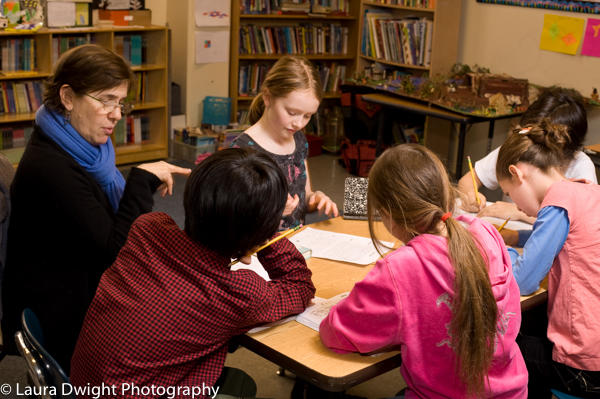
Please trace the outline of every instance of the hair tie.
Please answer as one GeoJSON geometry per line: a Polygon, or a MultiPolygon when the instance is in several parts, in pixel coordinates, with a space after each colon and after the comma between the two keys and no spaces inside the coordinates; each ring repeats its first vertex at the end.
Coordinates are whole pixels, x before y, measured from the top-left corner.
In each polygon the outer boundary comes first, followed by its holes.
{"type": "Polygon", "coordinates": [[[518,131],[518,134],[523,135],[528,134],[532,129],[531,127],[528,127],[524,128],[518,131]]]}
{"type": "Polygon", "coordinates": [[[452,213],[450,212],[448,212],[444,214],[441,217],[441,221],[444,222],[452,216],[452,213]]]}

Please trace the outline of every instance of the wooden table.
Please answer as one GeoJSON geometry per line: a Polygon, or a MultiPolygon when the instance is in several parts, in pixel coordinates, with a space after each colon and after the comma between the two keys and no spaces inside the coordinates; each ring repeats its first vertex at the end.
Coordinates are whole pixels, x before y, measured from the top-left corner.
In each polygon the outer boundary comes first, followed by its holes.
{"type": "MultiPolygon", "coordinates": [[[[463,174],[462,170],[467,126],[477,123],[485,122],[489,122],[488,135],[487,153],[491,152],[491,145],[494,132],[495,120],[517,117],[521,113],[515,113],[498,116],[484,116],[468,115],[448,110],[426,103],[422,103],[391,94],[379,93],[363,94],[361,98],[365,101],[378,104],[386,108],[394,110],[403,110],[414,113],[443,119],[454,123],[458,123],[460,127],[456,162],[455,177],[457,180],[461,178],[463,174]]],[[[384,125],[383,120],[385,117],[383,111],[380,115],[380,119],[377,138],[377,149],[376,154],[378,155],[383,147],[384,125]]]]}
{"type": "MultiPolygon", "coordinates": [[[[295,321],[291,321],[259,332],[238,337],[238,342],[248,349],[290,371],[300,378],[328,391],[339,392],[398,367],[401,362],[401,356],[399,351],[385,353],[374,356],[363,356],[357,353],[339,354],[332,352],[321,343],[319,333],[295,321]]],[[[316,297],[329,298],[352,289],[355,283],[363,279],[375,264],[365,266],[317,258],[309,258],[307,263],[313,274],[312,279],[316,289],[316,297]]],[[[369,237],[368,225],[366,221],[348,220],[338,217],[313,224],[310,226],[319,229],[369,237]]],[[[533,306],[541,300],[545,290],[541,290],[535,294],[521,299],[524,306],[533,306]]],[[[396,241],[385,229],[382,223],[377,223],[376,228],[381,240],[396,241]]]]}

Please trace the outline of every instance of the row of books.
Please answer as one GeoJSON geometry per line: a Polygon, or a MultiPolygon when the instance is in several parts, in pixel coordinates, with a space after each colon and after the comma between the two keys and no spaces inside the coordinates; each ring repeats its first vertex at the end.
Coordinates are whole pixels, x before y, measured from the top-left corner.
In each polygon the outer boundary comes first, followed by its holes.
{"type": "Polygon", "coordinates": [[[0,64],[3,72],[28,71],[35,71],[36,67],[36,44],[34,38],[11,38],[0,41],[0,55],[1,59],[0,64]]]}
{"type": "Polygon", "coordinates": [[[274,14],[280,12],[319,13],[329,13],[339,15],[349,15],[349,0],[313,0],[309,1],[305,0],[292,1],[288,0],[240,0],[240,8],[243,14],[274,14]]]}
{"type": "MultiPolygon", "coordinates": [[[[239,65],[238,86],[238,96],[255,96],[259,91],[269,69],[273,64],[253,62],[239,65]]],[[[346,66],[334,62],[332,63],[316,63],[315,65],[319,73],[324,93],[337,93],[340,83],[345,80],[346,72],[346,66]]]]}
{"type": "Polygon", "coordinates": [[[368,0],[375,3],[378,3],[388,5],[397,5],[407,7],[424,8],[431,9],[435,9],[435,0],[368,0]]]}
{"type": "Polygon", "coordinates": [[[362,54],[371,57],[402,64],[426,66],[430,65],[433,30],[433,20],[426,18],[396,18],[391,14],[366,11],[362,47],[362,54]]]}
{"type": "Polygon", "coordinates": [[[146,62],[146,42],[142,35],[132,34],[130,35],[115,35],[114,40],[115,50],[118,54],[122,55],[124,59],[129,61],[132,66],[139,66],[146,62]]]}
{"type": "Polygon", "coordinates": [[[146,101],[147,97],[148,78],[148,74],[145,70],[141,72],[135,72],[134,74],[136,81],[135,86],[131,92],[128,101],[135,103],[143,103],[146,101]]]}
{"type": "Polygon", "coordinates": [[[291,54],[314,55],[320,54],[339,55],[347,54],[348,46],[348,28],[339,24],[303,24],[292,26],[281,26],[273,27],[248,24],[240,27],[240,55],[269,54],[291,54]]]}
{"type": "Polygon", "coordinates": [[[30,138],[33,131],[33,127],[31,124],[27,126],[22,126],[4,127],[0,132],[0,149],[4,150],[14,148],[24,147],[30,138]]]}
{"type": "Polygon", "coordinates": [[[34,112],[41,106],[43,99],[43,91],[42,82],[38,80],[34,81],[2,81],[0,85],[0,114],[11,113],[27,113],[34,112]]]}
{"type": "Polygon", "coordinates": [[[345,80],[346,76],[346,65],[334,63],[329,64],[317,64],[316,67],[319,73],[322,87],[325,93],[337,93],[339,89],[340,84],[345,80]]]}
{"type": "Polygon", "coordinates": [[[116,124],[113,133],[114,145],[136,144],[140,144],[150,139],[150,120],[149,116],[142,114],[137,114],[124,117],[116,124]]]}
{"type": "Polygon", "coordinates": [[[95,36],[88,34],[83,35],[69,36],[53,36],[52,41],[52,65],[55,65],[59,57],[65,52],[70,49],[81,45],[95,42],[95,36]]]}

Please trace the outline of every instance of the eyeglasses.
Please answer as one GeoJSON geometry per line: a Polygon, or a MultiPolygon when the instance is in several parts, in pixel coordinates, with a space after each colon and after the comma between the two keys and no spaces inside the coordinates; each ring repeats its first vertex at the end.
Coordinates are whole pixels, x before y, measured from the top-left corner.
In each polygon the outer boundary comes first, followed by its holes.
{"type": "Polygon", "coordinates": [[[102,103],[104,112],[109,113],[113,112],[115,109],[120,108],[121,114],[126,115],[131,112],[133,108],[133,104],[129,103],[122,103],[112,100],[102,100],[86,93],[85,95],[101,103],[102,103]]]}

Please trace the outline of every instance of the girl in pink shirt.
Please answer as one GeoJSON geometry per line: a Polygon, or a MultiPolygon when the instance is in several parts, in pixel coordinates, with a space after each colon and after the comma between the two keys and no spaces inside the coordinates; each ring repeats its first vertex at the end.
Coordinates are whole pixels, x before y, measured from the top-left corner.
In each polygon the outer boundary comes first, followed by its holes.
{"type": "Polygon", "coordinates": [[[378,261],[363,281],[356,284],[348,297],[333,308],[320,327],[321,341],[334,351],[369,353],[400,349],[402,353],[401,372],[408,386],[405,398],[527,398],[527,369],[515,340],[521,321],[519,290],[512,273],[510,260],[501,236],[491,224],[470,216],[451,217],[456,196],[443,165],[431,151],[420,145],[404,144],[387,150],[375,163],[369,175],[368,202],[369,225],[374,244],[381,252],[383,245],[376,236],[373,221],[375,214],[380,215],[386,228],[406,245],[394,250],[378,261]]]}

